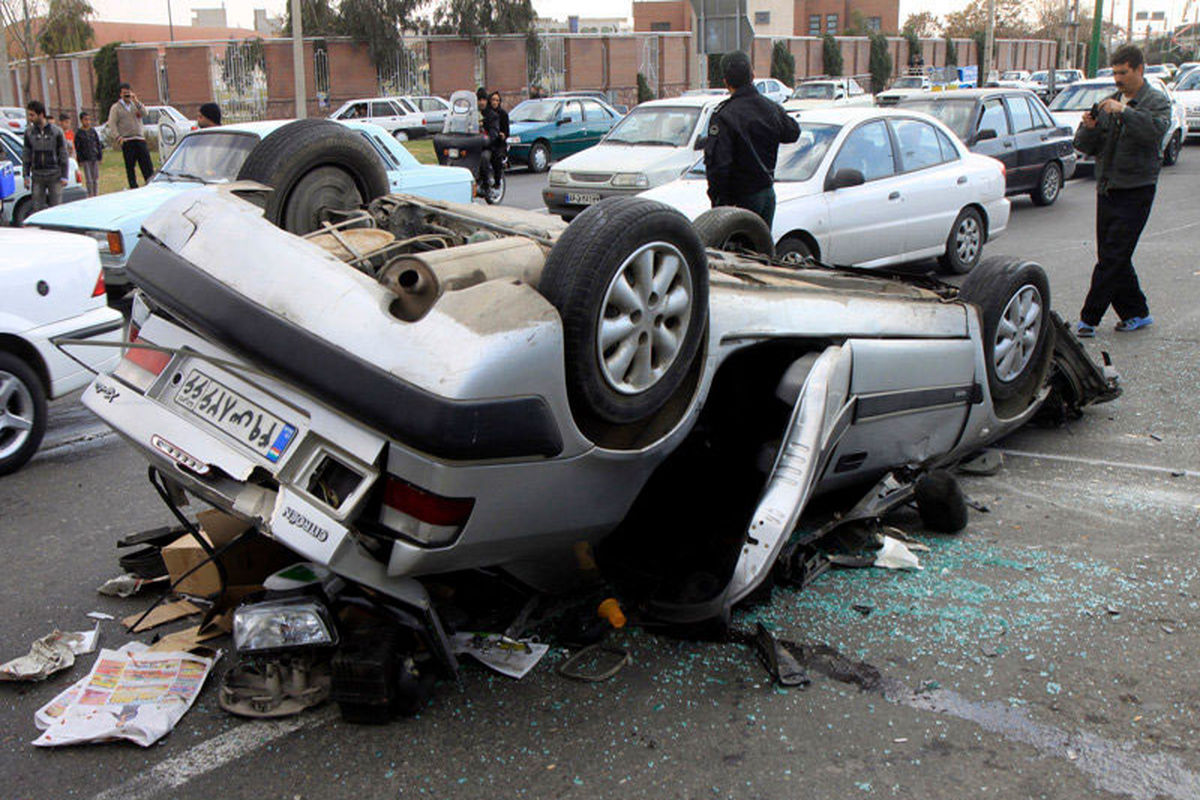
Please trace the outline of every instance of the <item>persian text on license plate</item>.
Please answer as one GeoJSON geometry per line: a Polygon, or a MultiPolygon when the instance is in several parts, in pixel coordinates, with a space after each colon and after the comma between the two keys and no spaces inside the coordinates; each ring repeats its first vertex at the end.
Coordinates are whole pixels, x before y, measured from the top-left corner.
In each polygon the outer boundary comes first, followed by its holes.
{"type": "Polygon", "coordinates": [[[197,369],[193,369],[188,374],[174,397],[174,402],[272,462],[278,461],[296,436],[297,428],[274,415],[197,369]]]}
{"type": "Polygon", "coordinates": [[[577,205],[588,205],[598,203],[602,197],[597,193],[573,193],[567,193],[567,203],[577,205]]]}

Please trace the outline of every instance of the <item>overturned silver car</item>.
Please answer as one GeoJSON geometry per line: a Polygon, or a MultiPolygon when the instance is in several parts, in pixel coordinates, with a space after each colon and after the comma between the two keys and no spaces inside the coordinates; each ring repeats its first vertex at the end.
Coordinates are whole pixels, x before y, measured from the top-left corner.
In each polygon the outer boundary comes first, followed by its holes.
{"type": "Polygon", "coordinates": [[[589,208],[568,226],[540,214],[388,195],[302,239],[269,225],[255,205],[229,194],[177,197],[149,219],[127,269],[138,287],[128,348],[114,373],[97,377],[84,403],[141,451],[171,486],[236,515],[386,605],[421,634],[417,645],[451,673],[456,669],[442,614],[427,585],[445,575],[485,569],[547,592],[579,581],[580,545],[602,548],[615,531],[651,546],[660,536],[686,534],[674,560],[687,568],[656,579],[654,561],[633,566],[651,574],[649,591],[633,600],[641,618],[685,623],[721,618],[763,584],[815,496],[857,485],[890,503],[922,472],[956,462],[1031,419],[1048,399],[1066,409],[1113,397],[1118,391],[1068,336],[1057,341],[1046,276],[1036,263],[986,258],[958,288],[920,278],[820,266],[779,266],[767,255],[706,248],[754,240],[755,222],[737,210],[717,209],[697,229],[675,210],[638,198],[613,198],[589,208]]]}

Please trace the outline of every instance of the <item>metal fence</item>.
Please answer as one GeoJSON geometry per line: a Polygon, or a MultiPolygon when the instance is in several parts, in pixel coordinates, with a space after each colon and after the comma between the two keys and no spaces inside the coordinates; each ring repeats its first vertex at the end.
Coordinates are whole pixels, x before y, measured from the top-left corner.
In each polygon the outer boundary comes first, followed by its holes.
{"type": "Polygon", "coordinates": [[[210,62],[213,98],[222,109],[223,119],[232,122],[254,121],[266,118],[268,93],[265,62],[261,45],[253,40],[230,41],[221,52],[214,48],[210,62]]]}
{"type": "Polygon", "coordinates": [[[314,61],[314,90],[317,100],[318,108],[325,109],[329,108],[330,84],[328,52],[322,40],[314,45],[313,57],[314,61]]]}
{"type": "Polygon", "coordinates": [[[543,36],[537,38],[535,47],[527,47],[527,69],[529,86],[540,86],[545,93],[554,93],[564,90],[566,85],[566,71],[565,38],[561,36],[543,36]]]}
{"type": "Polygon", "coordinates": [[[651,90],[657,94],[659,90],[659,54],[660,40],[658,36],[646,36],[641,38],[641,42],[639,50],[639,63],[638,72],[643,75],[651,90]]]}
{"type": "Polygon", "coordinates": [[[393,61],[378,70],[379,95],[384,96],[411,95],[429,95],[430,75],[427,42],[422,39],[405,41],[393,61]]]}

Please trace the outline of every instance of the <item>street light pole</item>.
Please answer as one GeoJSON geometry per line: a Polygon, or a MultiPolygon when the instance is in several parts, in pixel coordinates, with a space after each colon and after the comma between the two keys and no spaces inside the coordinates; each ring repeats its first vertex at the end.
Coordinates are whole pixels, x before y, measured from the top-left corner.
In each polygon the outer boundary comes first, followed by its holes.
{"type": "Polygon", "coordinates": [[[169,33],[170,41],[174,42],[173,22],[171,4],[170,0],[167,0],[168,21],[169,25],[169,33]]]}
{"type": "Polygon", "coordinates": [[[307,117],[306,88],[304,65],[304,51],[301,0],[290,0],[291,13],[293,48],[293,59],[295,110],[295,118],[300,119],[307,117]]]}
{"type": "Polygon", "coordinates": [[[991,76],[994,47],[995,5],[995,0],[988,0],[988,16],[985,34],[985,53],[981,54],[980,63],[981,74],[977,77],[977,85],[982,87],[987,84],[991,76]]]}

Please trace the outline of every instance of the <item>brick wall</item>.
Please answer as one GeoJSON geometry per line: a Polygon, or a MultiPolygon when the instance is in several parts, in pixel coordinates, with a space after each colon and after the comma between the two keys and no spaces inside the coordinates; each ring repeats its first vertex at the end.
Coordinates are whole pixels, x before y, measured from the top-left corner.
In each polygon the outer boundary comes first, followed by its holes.
{"type": "MultiPolygon", "coordinates": [[[[155,47],[139,47],[127,48],[121,47],[117,52],[120,77],[122,81],[130,83],[132,89],[143,103],[152,104],[160,104],[162,99],[159,97],[156,70],[158,51],[155,47]]],[[[104,109],[103,114],[107,115],[109,109],[104,109]]]]}
{"type": "Polygon", "coordinates": [[[608,84],[605,89],[633,90],[633,99],[636,104],[636,95],[637,77],[640,60],[641,40],[629,37],[611,37],[606,39],[608,60],[608,84]]]}
{"type": "Polygon", "coordinates": [[[200,105],[213,100],[210,60],[211,56],[211,49],[209,45],[180,45],[165,48],[165,59],[169,83],[171,105],[174,106],[190,119],[196,119],[200,105]]]}
{"type": "Polygon", "coordinates": [[[455,90],[474,89],[476,83],[475,70],[476,54],[475,45],[468,40],[456,40],[431,40],[428,44],[428,54],[430,69],[430,90],[432,94],[448,98],[455,90]]]}
{"type": "Polygon", "coordinates": [[[376,70],[369,57],[366,44],[349,41],[331,41],[327,42],[328,71],[329,79],[330,111],[334,110],[344,102],[351,99],[378,96],[378,79],[376,70]]]}
{"type": "MultiPolygon", "coordinates": [[[[486,46],[486,83],[489,91],[498,90],[505,96],[522,95],[527,91],[528,71],[525,40],[504,38],[490,40],[486,46]]],[[[510,108],[514,103],[509,101],[504,104],[510,108]]]]}
{"type": "Polygon", "coordinates": [[[691,30],[692,14],[690,3],[685,0],[635,0],[632,5],[633,29],[639,32],[649,32],[657,29],[677,32],[691,30]],[[657,27],[664,24],[670,27],[662,28],[657,27]]]}
{"type": "MultiPolygon", "coordinates": [[[[267,118],[290,118],[295,116],[294,75],[292,65],[292,46],[290,41],[277,40],[264,42],[263,48],[268,96],[266,114],[267,118]]],[[[317,105],[315,85],[313,44],[306,41],[303,56],[306,89],[309,96],[306,105],[307,113],[311,116],[323,116],[334,109],[321,110],[317,105]]]]}
{"type": "Polygon", "coordinates": [[[603,89],[604,78],[603,73],[603,42],[598,38],[567,38],[565,44],[566,54],[566,88],[570,90],[591,89],[603,89]]]}

